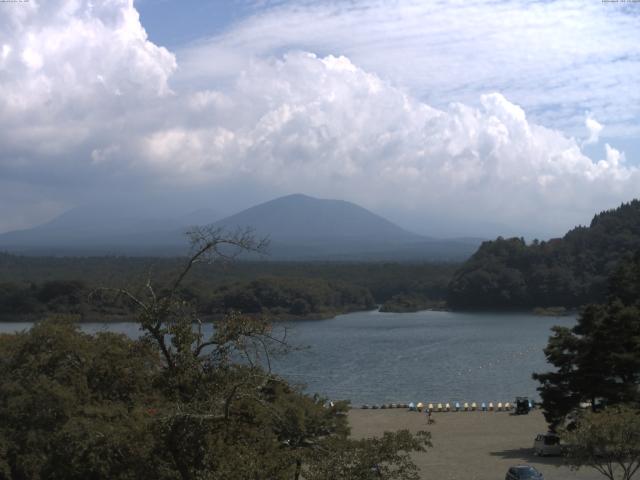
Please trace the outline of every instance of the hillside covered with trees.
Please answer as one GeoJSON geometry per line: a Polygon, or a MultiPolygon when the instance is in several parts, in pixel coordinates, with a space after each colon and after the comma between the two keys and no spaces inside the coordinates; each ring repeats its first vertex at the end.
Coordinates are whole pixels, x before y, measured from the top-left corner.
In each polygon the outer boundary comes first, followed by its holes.
{"type": "Polygon", "coordinates": [[[458,269],[448,287],[447,302],[450,307],[460,309],[523,309],[558,306],[573,308],[592,302],[602,302],[607,294],[607,278],[615,269],[621,260],[635,253],[640,247],[640,200],[634,200],[615,209],[602,212],[595,216],[588,227],[580,226],[569,231],[563,238],[527,243],[521,238],[499,239],[483,243],[477,252],[458,269]]]}
{"type": "MultiPolygon", "coordinates": [[[[292,318],[325,318],[352,311],[373,309],[376,304],[385,304],[385,311],[417,310],[440,304],[444,301],[447,284],[458,265],[449,263],[299,262],[239,261],[229,264],[197,264],[181,288],[181,294],[197,305],[201,315],[218,316],[232,310],[265,315],[274,320],[292,318]]],[[[134,318],[131,306],[119,298],[109,298],[95,294],[96,289],[118,287],[122,285],[144,285],[150,275],[161,281],[168,281],[185,259],[178,258],[122,257],[32,257],[0,254],[0,321],[34,319],[48,313],[79,315],[82,321],[120,321],[134,318]]]]}

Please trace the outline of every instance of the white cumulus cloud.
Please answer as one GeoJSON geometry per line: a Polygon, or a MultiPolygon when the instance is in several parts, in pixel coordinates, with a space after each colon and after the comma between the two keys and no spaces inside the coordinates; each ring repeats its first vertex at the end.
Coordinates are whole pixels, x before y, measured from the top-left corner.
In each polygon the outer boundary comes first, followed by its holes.
{"type": "MultiPolygon", "coordinates": [[[[122,189],[133,189],[141,196],[154,187],[171,196],[192,190],[228,191],[235,199],[253,196],[249,188],[275,195],[296,192],[356,201],[435,236],[428,219],[444,218],[463,226],[475,221],[508,225],[511,231],[560,233],[599,210],[640,195],[640,172],[611,141],[595,161],[583,153],[581,140],[552,124],[545,124],[536,104],[523,95],[527,82],[519,89],[504,88],[505,82],[490,82],[491,72],[484,72],[469,54],[460,54],[458,68],[446,62],[452,45],[444,46],[443,57],[433,45],[426,49],[430,56],[418,58],[419,26],[404,30],[412,39],[407,58],[399,54],[400,30],[389,37],[390,45],[381,45],[385,66],[372,60],[377,44],[344,46],[354,54],[311,53],[314,49],[341,52],[331,38],[338,28],[361,29],[352,10],[336,3],[328,11],[284,9],[283,36],[269,37],[275,18],[269,13],[244,23],[222,37],[177,55],[149,41],[131,0],[52,0],[44,3],[32,0],[0,19],[0,177],[5,188],[0,189],[0,202],[25,213],[0,223],[0,231],[38,219],[64,205],[82,203],[97,191],[116,196],[122,189]],[[304,26],[310,35],[304,50],[286,47],[302,34],[297,22],[306,15],[317,20],[304,26]],[[416,78],[391,73],[416,66],[423,86],[416,90],[416,78]],[[483,80],[472,90],[461,79],[475,77],[483,80]],[[256,48],[266,37],[273,39],[262,48],[256,48]]],[[[430,40],[449,37],[446,11],[424,10],[420,2],[399,2],[398,18],[405,22],[415,17],[429,22],[430,40]],[[436,31],[427,13],[433,13],[441,30],[436,31]]],[[[381,1],[361,11],[372,23],[361,33],[370,41],[376,25],[385,25],[381,1]]],[[[530,6],[536,15],[514,18],[514,24],[530,26],[556,6],[530,6]]],[[[589,135],[584,144],[596,144],[603,126],[590,115],[585,120],[589,135]]],[[[467,27],[474,11],[486,13],[484,1],[461,5],[467,27]]],[[[512,12],[511,4],[493,4],[502,18],[512,12]]],[[[507,64],[515,59],[506,49],[495,54],[507,64]]],[[[601,112],[586,99],[580,111],[601,112]]],[[[479,32],[472,31],[464,45],[478,41],[479,32]]],[[[531,81],[541,77],[534,61],[531,81]]],[[[581,103],[573,90],[570,102],[581,103]]],[[[516,76],[513,70],[505,70],[511,80],[516,76]]]]}
{"type": "Polygon", "coordinates": [[[604,127],[604,126],[595,119],[591,113],[587,113],[585,120],[585,127],[587,128],[589,135],[587,139],[583,143],[583,145],[593,144],[598,142],[600,134],[604,127]]]}
{"type": "Polygon", "coordinates": [[[320,2],[284,0],[275,7],[261,10],[226,31],[207,40],[181,48],[177,55],[184,67],[179,74],[187,82],[212,76],[221,77],[246,65],[253,56],[267,56],[298,48],[322,54],[345,55],[357,65],[394,84],[408,88],[414,96],[435,106],[442,107],[453,101],[475,104],[482,93],[498,91],[525,108],[536,121],[577,136],[583,133],[585,108],[607,125],[607,135],[637,139],[639,131],[640,95],[636,80],[640,75],[640,38],[637,9],[623,3],[569,0],[546,2],[534,0],[513,0],[497,2],[493,0],[442,1],[406,0],[383,1],[375,0],[329,0],[320,2]]]}
{"type": "MultiPolygon", "coordinates": [[[[575,222],[576,198],[609,198],[614,202],[639,194],[639,169],[624,164],[621,153],[607,145],[605,159],[593,161],[583,153],[578,140],[530,121],[523,109],[498,93],[480,95],[478,108],[455,102],[442,109],[435,108],[355,65],[346,57],[327,56],[322,58],[310,53],[292,52],[279,59],[256,60],[239,75],[233,87],[226,89],[223,102],[211,103],[208,116],[199,105],[199,126],[189,129],[163,129],[146,137],[140,152],[150,166],[169,175],[176,172],[198,182],[217,182],[249,175],[264,184],[277,186],[281,191],[303,191],[323,196],[347,197],[378,209],[408,209],[433,215],[440,211],[459,219],[488,218],[511,225],[536,224],[547,230],[566,227],[569,210],[575,222]]],[[[592,213],[600,207],[587,201],[579,210],[592,213]]]]}
{"type": "Polygon", "coordinates": [[[43,2],[33,0],[18,6],[3,8],[3,16],[0,20],[0,31],[4,40],[0,73],[0,113],[3,125],[1,141],[4,147],[19,155],[32,149],[38,150],[39,154],[66,153],[66,149],[97,136],[108,126],[104,122],[136,108],[144,107],[155,98],[170,94],[168,79],[176,67],[174,54],[149,42],[132,0],[113,0],[98,2],[67,0],[50,0],[43,2]]]}

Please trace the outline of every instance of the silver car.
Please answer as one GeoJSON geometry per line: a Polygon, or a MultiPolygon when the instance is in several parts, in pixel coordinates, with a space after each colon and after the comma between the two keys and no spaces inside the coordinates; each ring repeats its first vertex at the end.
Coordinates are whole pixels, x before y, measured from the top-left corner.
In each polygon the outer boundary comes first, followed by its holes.
{"type": "Polygon", "coordinates": [[[538,434],[535,439],[533,445],[534,453],[539,456],[558,456],[562,454],[562,448],[560,444],[560,439],[557,434],[549,433],[544,434],[538,434]]]}

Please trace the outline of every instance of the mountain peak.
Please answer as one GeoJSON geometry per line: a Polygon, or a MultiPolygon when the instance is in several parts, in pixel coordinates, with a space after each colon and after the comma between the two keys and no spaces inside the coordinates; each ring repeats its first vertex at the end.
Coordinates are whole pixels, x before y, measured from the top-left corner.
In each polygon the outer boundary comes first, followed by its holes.
{"type": "Polygon", "coordinates": [[[221,226],[232,228],[249,226],[254,228],[259,234],[268,235],[275,240],[291,242],[303,239],[318,242],[325,242],[329,239],[338,240],[354,240],[359,239],[368,243],[374,242],[389,243],[405,243],[422,239],[419,235],[407,231],[378,215],[362,207],[347,201],[315,198],[304,194],[292,194],[268,201],[250,208],[217,222],[221,226]]]}
{"type": "Polygon", "coordinates": [[[300,193],[294,193],[286,195],[279,197],[278,197],[270,201],[290,201],[313,200],[321,200],[319,198],[304,194],[300,193]]]}
{"type": "MultiPolygon", "coordinates": [[[[268,236],[271,240],[270,257],[276,259],[331,259],[448,258],[468,256],[474,247],[460,242],[438,242],[405,230],[386,219],[362,207],[347,201],[315,198],[304,194],[296,193],[273,199],[247,209],[212,224],[230,230],[247,227],[254,229],[257,236],[268,236]]],[[[208,210],[201,210],[177,219],[138,219],[112,211],[110,215],[91,215],[91,210],[79,209],[67,213],[46,225],[28,230],[0,235],[0,249],[21,252],[41,252],[57,254],[89,254],[108,253],[145,255],[162,254],[182,254],[187,247],[183,229],[188,225],[209,224],[216,214],[208,210]]]]}

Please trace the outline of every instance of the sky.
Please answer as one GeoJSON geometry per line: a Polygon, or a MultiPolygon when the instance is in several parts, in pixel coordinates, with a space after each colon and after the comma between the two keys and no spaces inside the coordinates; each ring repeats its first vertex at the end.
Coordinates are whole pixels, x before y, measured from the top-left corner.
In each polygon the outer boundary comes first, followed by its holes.
{"type": "Polygon", "coordinates": [[[30,0],[0,3],[0,232],[34,226],[72,208],[106,204],[116,212],[170,215],[206,208],[223,215],[281,195],[297,193],[352,201],[381,214],[407,228],[436,237],[518,235],[544,238],[561,235],[574,225],[588,223],[595,213],[640,196],[640,3],[593,0],[570,1],[488,0],[443,1],[405,0],[346,0],[342,1],[234,0],[30,0]]]}

